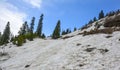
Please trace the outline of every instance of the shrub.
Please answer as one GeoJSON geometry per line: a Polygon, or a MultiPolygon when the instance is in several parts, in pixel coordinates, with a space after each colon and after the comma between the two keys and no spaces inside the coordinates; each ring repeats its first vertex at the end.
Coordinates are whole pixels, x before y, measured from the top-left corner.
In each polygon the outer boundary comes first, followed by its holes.
{"type": "Polygon", "coordinates": [[[72,37],[74,36],[66,36],[61,39],[67,39],[72,37]]]}
{"type": "Polygon", "coordinates": [[[105,28],[107,29],[103,29],[97,30],[99,29],[90,30],[89,32],[85,31],[83,32],[83,36],[94,34],[102,33],[107,34],[112,34],[113,33],[113,29],[111,28],[105,28]]]}
{"type": "Polygon", "coordinates": [[[90,27],[91,26],[87,24],[85,25],[80,29],[82,30],[86,29],[90,27]]]}
{"type": "Polygon", "coordinates": [[[117,15],[113,18],[106,18],[105,20],[104,27],[115,27],[113,26],[117,27],[120,27],[120,15],[117,15]]]}
{"type": "Polygon", "coordinates": [[[15,37],[12,42],[15,46],[17,43],[17,37],[15,37]]]}
{"type": "Polygon", "coordinates": [[[17,39],[17,46],[22,46],[22,44],[26,42],[26,37],[23,35],[19,35],[17,39]]]}
{"type": "Polygon", "coordinates": [[[89,32],[85,31],[83,32],[83,36],[88,35],[87,33],[89,32]]]}
{"type": "Polygon", "coordinates": [[[25,35],[26,39],[29,39],[27,40],[32,41],[31,38],[33,38],[35,36],[30,34],[32,33],[29,33],[25,35]]]}
{"type": "Polygon", "coordinates": [[[98,27],[99,29],[101,25],[100,23],[99,25],[97,21],[94,26],[98,29],[98,27]]]}

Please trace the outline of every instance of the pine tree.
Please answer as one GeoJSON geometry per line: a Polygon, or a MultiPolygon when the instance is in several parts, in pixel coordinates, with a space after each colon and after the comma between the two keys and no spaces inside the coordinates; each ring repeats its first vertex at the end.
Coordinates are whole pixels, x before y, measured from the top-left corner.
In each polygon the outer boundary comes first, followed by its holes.
{"type": "Polygon", "coordinates": [[[29,28],[26,20],[25,22],[20,29],[19,33],[18,31],[19,35],[24,35],[28,33],[29,33],[29,28]]]}
{"type": "Polygon", "coordinates": [[[99,19],[104,18],[104,13],[102,9],[100,13],[99,14],[99,18],[98,16],[99,19]]]}
{"type": "Polygon", "coordinates": [[[78,29],[75,27],[74,30],[75,31],[78,29]]]}
{"type": "Polygon", "coordinates": [[[33,41],[33,33],[34,27],[35,17],[33,17],[31,21],[30,32],[30,39],[28,40],[33,41]]]}
{"type": "Polygon", "coordinates": [[[62,32],[62,35],[65,35],[66,33],[66,31],[64,29],[62,32]]]}
{"type": "Polygon", "coordinates": [[[17,45],[17,36],[15,36],[12,42],[14,45],[17,45]]]}
{"type": "Polygon", "coordinates": [[[10,42],[13,42],[14,39],[14,35],[12,33],[10,36],[10,42]]]}
{"type": "Polygon", "coordinates": [[[120,13],[120,9],[119,8],[116,12],[116,14],[119,14],[120,13]]]}
{"type": "MultiPolygon", "coordinates": [[[[107,16],[111,16],[115,15],[115,12],[114,11],[110,11],[110,12],[105,15],[107,16]]],[[[117,12],[116,13],[117,15],[117,12]]]]}
{"type": "Polygon", "coordinates": [[[72,33],[71,32],[71,30],[69,28],[66,30],[66,34],[72,33]]]}
{"type": "Polygon", "coordinates": [[[57,24],[53,32],[52,37],[54,39],[56,39],[60,37],[60,33],[61,29],[60,24],[60,20],[58,20],[57,24]]]}
{"type": "Polygon", "coordinates": [[[0,45],[1,43],[1,36],[2,36],[0,31],[0,45]]]}
{"type": "Polygon", "coordinates": [[[41,37],[41,38],[45,39],[43,38],[46,38],[45,34],[43,33],[41,37]]]}
{"type": "Polygon", "coordinates": [[[29,33],[30,30],[28,25],[26,20],[23,27],[23,33],[24,35],[28,33],[29,33]]]}
{"type": "Polygon", "coordinates": [[[3,44],[7,44],[9,42],[10,36],[10,22],[8,22],[3,33],[1,40],[1,46],[3,44]]]}
{"type": "Polygon", "coordinates": [[[93,20],[91,20],[87,23],[90,24],[94,23],[93,22],[93,20]]]}
{"type": "Polygon", "coordinates": [[[97,18],[95,16],[93,19],[93,22],[97,21],[97,18]]]}
{"type": "Polygon", "coordinates": [[[1,31],[0,34],[0,39],[2,35],[1,36],[1,31]]]}
{"type": "Polygon", "coordinates": [[[42,31],[43,23],[42,20],[43,22],[43,16],[45,15],[41,14],[38,25],[36,32],[39,37],[43,36],[42,35],[42,31]]]}

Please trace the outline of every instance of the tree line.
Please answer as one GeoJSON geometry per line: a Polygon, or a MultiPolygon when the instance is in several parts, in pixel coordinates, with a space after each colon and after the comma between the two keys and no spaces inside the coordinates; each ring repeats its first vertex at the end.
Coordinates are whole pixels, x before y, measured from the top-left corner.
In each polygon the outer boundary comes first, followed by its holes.
{"type": "MultiPolygon", "coordinates": [[[[22,46],[24,42],[25,44],[26,42],[26,40],[33,41],[34,38],[42,38],[42,39],[46,38],[45,34],[42,32],[43,24],[43,19],[44,15],[42,14],[41,13],[40,19],[39,19],[36,31],[34,32],[35,18],[36,17],[32,17],[32,19],[30,25],[31,26],[29,26],[27,21],[24,22],[21,27],[19,31],[18,30],[18,35],[16,36],[12,35],[10,29],[10,22],[8,22],[4,30],[3,34],[2,35],[0,31],[0,45],[6,44],[10,42],[12,42],[14,44],[18,46],[22,46]]],[[[66,30],[66,32],[64,31],[63,30],[61,34],[61,23],[59,19],[58,21],[51,36],[52,39],[56,39],[61,37],[61,35],[65,35],[66,34],[71,33],[71,30],[69,29],[66,30]]]]}
{"type": "Polygon", "coordinates": [[[115,11],[111,11],[105,14],[103,10],[101,10],[98,16],[98,18],[94,17],[94,18],[89,20],[89,22],[82,27],[81,26],[81,30],[85,29],[89,27],[88,25],[89,25],[105,17],[108,17],[119,14],[120,13],[120,9],[119,9],[115,11]]]}
{"type": "MultiPolygon", "coordinates": [[[[0,31],[0,45],[6,44],[10,42],[11,42],[16,45],[18,46],[22,46],[24,42],[25,44],[26,42],[26,40],[33,41],[34,38],[44,38],[42,39],[46,38],[45,34],[42,32],[43,24],[43,20],[44,14],[41,14],[37,27],[36,31],[34,33],[35,18],[36,17],[32,17],[32,19],[30,25],[30,27],[27,22],[28,21],[25,21],[19,31],[17,36],[13,36],[11,33],[10,28],[10,22],[8,22],[2,34],[0,31]]],[[[63,35],[68,34],[72,32],[69,28],[65,30],[61,31],[61,22],[59,19],[55,27],[51,36],[52,39],[56,39],[61,37],[61,35],[63,35]]],[[[87,25],[92,23],[96,21],[105,17],[114,15],[120,13],[120,10],[110,12],[105,15],[102,9],[99,14],[98,18],[98,20],[95,16],[92,21],[91,19],[88,23],[89,24],[87,24],[80,29],[83,29],[88,27],[87,25]]],[[[75,27],[74,30],[75,31],[78,29],[75,27]]]]}

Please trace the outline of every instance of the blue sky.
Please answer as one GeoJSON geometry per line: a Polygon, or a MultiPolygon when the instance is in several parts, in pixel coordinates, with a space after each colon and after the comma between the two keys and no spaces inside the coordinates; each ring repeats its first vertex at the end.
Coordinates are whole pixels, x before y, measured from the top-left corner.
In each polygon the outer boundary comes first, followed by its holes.
{"type": "Polygon", "coordinates": [[[44,14],[43,27],[43,33],[47,34],[45,35],[50,35],[53,31],[56,24],[58,20],[61,20],[61,29],[63,30],[67,28],[70,28],[72,31],[74,27],[75,27],[79,28],[85,24],[91,19],[94,17],[98,17],[98,13],[102,10],[106,13],[107,12],[114,10],[120,9],[120,0],[0,0],[0,8],[2,8],[2,11],[0,11],[0,28],[2,32],[6,24],[8,20],[9,21],[11,22],[11,29],[15,35],[18,31],[23,22],[26,20],[27,20],[29,24],[33,15],[36,19],[35,24],[35,30],[38,23],[39,18],[42,13],[44,14]]]}

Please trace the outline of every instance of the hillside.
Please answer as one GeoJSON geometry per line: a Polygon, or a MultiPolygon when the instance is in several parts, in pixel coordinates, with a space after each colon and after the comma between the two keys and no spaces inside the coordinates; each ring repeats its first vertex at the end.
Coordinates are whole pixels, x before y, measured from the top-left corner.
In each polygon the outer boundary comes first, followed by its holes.
{"type": "Polygon", "coordinates": [[[87,25],[87,28],[76,31],[70,34],[65,35],[60,38],[55,40],[49,39],[44,40],[42,39],[35,39],[32,42],[28,41],[23,46],[19,47],[16,46],[9,43],[5,48],[1,48],[4,46],[1,46],[0,51],[1,51],[0,56],[0,68],[3,70],[120,70],[120,32],[119,28],[120,18],[120,14],[112,16],[109,17],[106,17],[95,22],[87,25]],[[104,25],[110,23],[112,23],[116,22],[118,23],[116,25],[106,26],[104,25]],[[105,33],[109,31],[105,31],[107,28],[107,30],[111,29],[110,33],[105,33]],[[4,54],[1,53],[5,50],[4,54]],[[102,31],[102,29],[106,29],[102,31]],[[99,24],[99,29],[98,27],[99,24]]]}

